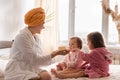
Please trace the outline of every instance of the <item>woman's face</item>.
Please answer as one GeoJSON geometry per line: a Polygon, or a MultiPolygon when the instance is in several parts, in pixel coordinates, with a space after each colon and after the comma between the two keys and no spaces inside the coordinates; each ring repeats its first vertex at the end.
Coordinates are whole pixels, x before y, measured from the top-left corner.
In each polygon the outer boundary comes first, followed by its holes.
{"type": "Polygon", "coordinates": [[[36,27],[36,33],[40,34],[42,30],[43,28],[44,30],[44,25],[43,24],[36,27]]]}
{"type": "Polygon", "coordinates": [[[37,26],[33,27],[32,28],[33,34],[37,34],[36,33],[40,34],[42,30],[43,28],[44,30],[44,24],[40,25],[37,26]]]}
{"type": "Polygon", "coordinates": [[[72,39],[69,41],[69,45],[70,51],[72,51],[73,52],[75,48],[78,48],[77,40],[76,39],[72,39]]]}

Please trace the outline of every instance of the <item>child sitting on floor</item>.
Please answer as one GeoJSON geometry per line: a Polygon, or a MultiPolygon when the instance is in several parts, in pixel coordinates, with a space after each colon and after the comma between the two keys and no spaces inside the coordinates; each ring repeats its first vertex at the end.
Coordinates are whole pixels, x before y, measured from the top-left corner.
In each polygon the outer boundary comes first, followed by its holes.
{"type": "MultiPolygon", "coordinates": [[[[86,75],[90,78],[96,78],[105,77],[109,76],[109,64],[112,62],[113,54],[107,50],[105,45],[104,40],[101,33],[99,32],[92,32],[88,34],[87,37],[87,44],[89,48],[91,51],[90,50],[89,54],[81,53],[81,52],[79,49],[78,52],[80,52],[80,55],[84,61],[85,61],[90,65],[84,70],[84,76],[86,76],[86,75]]],[[[82,76],[83,76],[83,75],[79,75],[82,76]]],[[[76,51],[77,53],[77,50],[76,51]]]]}
{"type": "Polygon", "coordinates": [[[57,65],[56,70],[55,69],[51,69],[52,74],[59,78],[76,78],[79,76],[71,76],[74,75],[78,72],[82,70],[80,68],[83,63],[83,61],[81,57],[79,56],[80,54],[78,51],[77,53],[73,51],[75,50],[73,49],[77,48],[81,49],[82,47],[82,40],[78,37],[72,37],[71,39],[70,37],[69,46],[70,52],[65,56],[65,60],[57,65]],[[62,77],[58,76],[61,75],[62,75],[62,77]]]}

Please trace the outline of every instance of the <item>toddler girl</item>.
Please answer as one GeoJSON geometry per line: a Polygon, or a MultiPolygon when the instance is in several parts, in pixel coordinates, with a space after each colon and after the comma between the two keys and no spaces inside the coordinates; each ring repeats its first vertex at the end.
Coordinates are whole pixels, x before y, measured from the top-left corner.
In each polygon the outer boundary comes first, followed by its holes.
{"type": "Polygon", "coordinates": [[[51,69],[52,75],[53,73],[56,77],[61,78],[75,78],[78,76],[71,76],[73,75],[82,70],[80,68],[83,62],[82,58],[80,56],[80,52],[76,52],[73,50],[77,48],[81,49],[82,47],[82,40],[78,37],[73,37],[71,38],[70,39],[69,44],[69,48],[70,50],[69,55],[68,53],[65,57],[65,59],[61,64],[60,62],[57,66],[57,67],[56,71],[55,69],[51,69]]]}

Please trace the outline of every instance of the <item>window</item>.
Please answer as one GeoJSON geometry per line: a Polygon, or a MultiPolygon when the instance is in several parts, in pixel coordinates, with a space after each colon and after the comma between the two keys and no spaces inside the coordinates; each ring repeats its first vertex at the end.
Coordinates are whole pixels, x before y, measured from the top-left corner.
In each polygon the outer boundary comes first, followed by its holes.
{"type": "Polygon", "coordinates": [[[87,34],[90,32],[95,31],[99,31],[101,32],[102,17],[102,9],[100,0],[74,0],[76,1],[75,4],[76,5],[75,10],[75,36],[79,36],[83,39],[85,39],[87,34]]]}
{"type": "Polygon", "coordinates": [[[73,0],[69,0],[69,3],[68,0],[66,2],[62,2],[63,1],[65,0],[61,0],[61,1],[62,3],[59,3],[59,6],[60,10],[59,8],[60,20],[60,39],[61,41],[66,40],[68,40],[68,36],[69,34],[67,33],[71,33],[75,35],[73,36],[78,36],[82,38],[83,39],[87,38],[86,37],[86,33],[87,34],[92,31],[101,31],[102,17],[102,9],[100,0],[75,0],[75,7],[73,11],[71,10],[71,6],[74,7],[74,3],[73,3],[74,1],[70,3],[70,1],[71,1],[73,0]],[[69,16],[74,16],[75,19],[70,22],[73,22],[74,24],[75,25],[71,27],[74,27],[74,31],[73,32],[71,31],[69,32],[70,23],[67,22],[69,22],[68,19],[72,19],[67,17],[71,17],[69,16]],[[68,14],[73,13],[70,15],[68,14]],[[74,12],[75,9],[75,14],[74,12]]]}
{"type": "Polygon", "coordinates": [[[69,0],[59,0],[58,3],[58,13],[59,17],[58,15],[59,22],[60,32],[60,41],[63,41],[68,40],[68,24],[69,10],[69,0]]]}
{"type": "MultiPolygon", "coordinates": [[[[102,11],[101,0],[75,0],[75,8],[74,8],[75,12],[71,12],[73,13],[73,15],[69,15],[71,8],[68,6],[71,5],[73,8],[74,6],[74,3],[70,4],[70,3],[73,0],[69,0],[69,2],[68,1],[61,3],[59,7],[61,8],[60,13],[61,11],[64,15],[64,16],[59,13],[60,15],[61,20],[59,24],[63,26],[60,26],[60,36],[61,34],[60,39],[61,41],[66,40],[68,40],[69,33],[71,33],[75,35],[73,36],[78,36],[82,38],[84,42],[86,38],[86,36],[89,32],[96,31],[102,32],[106,39],[108,39],[105,41],[109,44],[114,44],[118,43],[118,35],[117,31],[115,24],[112,20],[111,16],[110,15],[108,20],[109,24],[105,23],[106,24],[109,26],[107,28],[103,28],[102,18],[103,18],[105,17],[101,17],[104,15],[102,11]],[[74,23],[74,26],[72,26],[74,30],[75,31],[69,31],[70,26],[68,25],[70,24],[68,20],[70,16],[74,16],[76,18],[71,21],[72,22],[74,23]]],[[[120,1],[118,0],[109,0],[110,3],[110,7],[112,7],[114,11],[114,8],[116,2],[120,4],[120,1]]],[[[62,2],[62,0],[60,1],[62,2]]]]}

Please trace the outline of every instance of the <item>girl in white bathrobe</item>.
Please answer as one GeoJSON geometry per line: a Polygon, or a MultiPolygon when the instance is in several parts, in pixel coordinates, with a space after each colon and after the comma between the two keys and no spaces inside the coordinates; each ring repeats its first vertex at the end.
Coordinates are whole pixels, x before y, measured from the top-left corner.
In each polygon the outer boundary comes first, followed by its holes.
{"type": "Polygon", "coordinates": [[[54,51],[50,54],[44,56],[43,54],[42,56],[42,51],[39,42],[40,42],[37,34],[40,34],[41,30],[45,28],[44,27],[43,25],[45,21],[45,13],[43,9],[39,7],[40,8],[35,8],[27,12],[25,16],[25,24],[29,25],[22,30],[20,32],[16,37],[13,43],[10,54],[10,61],[9,61],[5,70],[5,80],[51,80],[51,78],[48,72],[44,70],[43,71],[40,67],[44,65],[48,65],[51,64],[52,59],[51,58],[55,57],[57,55],[63,55],[69,52],[65,50],[63,51],[54,51]]]}

